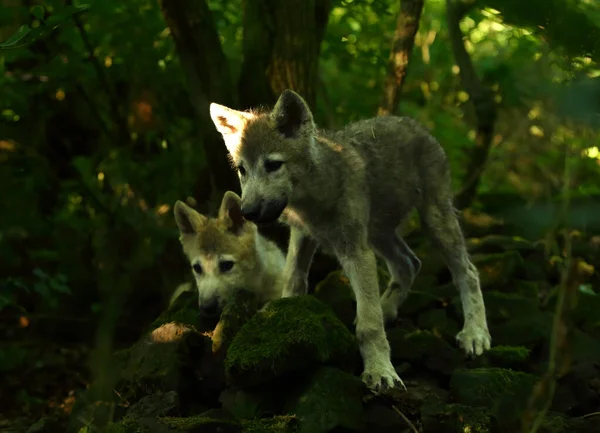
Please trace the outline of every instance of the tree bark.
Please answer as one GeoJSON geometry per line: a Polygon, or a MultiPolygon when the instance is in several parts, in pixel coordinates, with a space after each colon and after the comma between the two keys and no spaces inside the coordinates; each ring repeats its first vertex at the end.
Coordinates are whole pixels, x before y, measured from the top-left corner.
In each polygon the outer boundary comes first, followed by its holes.
{"type": "Polygon", "coordinates": [[[377,115],[388,115],[392,113],[397,109],[403,84],[407,74],[412,51],[414,44],[414,39],[419,26],[424,0],[402,0],[400,6],[400,12],[397,19],[388,65],[388,74],[384,86],[384,95],[380,106],[377,115]]]}
{"type": "Polygon", "coordinates": [[[284,89],[289,88],[303,96],[312,108],[315,104],[318,79],[318,66],[321,43],[324,36],[332,4],[330,0],[246,0],[244,4],[244,14],[243,18],[244,36],[243,46],[244,60],[242,65],[239,84],[240,106],[244,108],[273,104],[284,89]]]}
{"type": "MultiPolygon", "coordinates": [[[[212,193],[230,190],[240,192],[239,182],[230,166],[221,136],[214,127],[209,112],[209,103],[214,102],[235,107],[235,95],[233,91],[228,64],[223,52],[211,12],[205,0],[159,0],[163,16],[170,29],[186,79],[191,101],[199,119],[201,127],[201,138],[212,179],[212,193]]],[[[202,185],[203,192],[195,195],[199,202],[206,198],[206,185],[202,185]]]]}
{"type": "Polygon", "coordinates": [[[473,104],[476,120],[476,130],[475,145],[471,152],[466,173],[461,191],[456,195],[456,206],[460,209],[470,206],[476,196],[482,173],[487,161],[492,141],[497,113],[497,109],[493,93],[489,88],[485,87],[477,75],[470,57],[463,42],[463,36],[459,25],[460,21],[475,2],[474,0],[446,0],[447,12],[447,20],[452,49],[456,63],[460,69],[460,78],[463,87],[473,104]]]}

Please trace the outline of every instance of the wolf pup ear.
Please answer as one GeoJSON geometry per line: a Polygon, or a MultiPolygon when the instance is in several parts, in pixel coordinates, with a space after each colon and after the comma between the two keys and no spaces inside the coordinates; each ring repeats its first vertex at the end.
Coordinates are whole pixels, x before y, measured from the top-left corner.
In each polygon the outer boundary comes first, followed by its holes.
{"type": "Polygon", "coordinates": [[[192,234],[197,233],[199,229],[208,219],[181,201],[178,200],[175,204],[174,209],[174,215],[181,235],[186,234],[192,234]]]}
{"type": "Polygon", "coordinates": [[[290,89],[286,89],[281,94],[273,109],[271,115],[279,132],[287,138],[294,137],[302,127],[306,125],[314,127],[313,117],[309,107],[302,97],[290,89]]]}
{"type": "Polygon", "coordinates": [[[234,233],[238,233],[239,231],[246,222],[242,214],[241,207],[241,198],[235,193],[231,191],[226,191],[222,200],[219,212],[219,219],[228,221],[229,225],[228,229],[234,233]]]}
{"type": "Polygon", "coordinates": [[[222,135],[228,150],[231,153],[235,152],[240,141],[239,137],[247,121],[252,119],[255,116],[251,113],[238,111],[216,103],[210,103],[210,116],[216,128],[222,135]]]}

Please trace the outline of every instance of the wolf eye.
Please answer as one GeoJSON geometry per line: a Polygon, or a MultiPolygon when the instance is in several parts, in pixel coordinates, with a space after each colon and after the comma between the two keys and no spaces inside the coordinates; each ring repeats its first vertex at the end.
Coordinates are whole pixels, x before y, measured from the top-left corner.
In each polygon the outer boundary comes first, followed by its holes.
{"type": "Polygon", "coordinates": [[[202,274],[203,270],[201,265],[198,263],[194,263],[192,267],[195,273],[198,274],[202,274]]]}
{"type": "Polygon", "coordinates": [[[282,164],[283,166],[283,161],[273,160],[266,160],[264,164],[265,168],[267,172],[274,172],[281,168],[282,164]]]}
{"type": "Polygon", "coordinates": [[[230,271],[233,267],[235,262],[228,260],[224,261],[221,261],[219,264],[220,271],[223,273],[230,271]]]}
{"type": "Polygon", "coordinates": [[[246,172],[245,168],[241,165],[237,167],[237,169],[239,173],[242,177],[245,176],[246,172]]]}

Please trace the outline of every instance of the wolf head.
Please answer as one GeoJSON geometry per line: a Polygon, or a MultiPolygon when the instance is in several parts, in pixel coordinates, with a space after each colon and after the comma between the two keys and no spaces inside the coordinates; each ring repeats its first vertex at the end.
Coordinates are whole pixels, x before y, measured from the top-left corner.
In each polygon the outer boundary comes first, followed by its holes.
{"type": "Polygon", "coordinates": [[[240,179],[242,194],[241,214],[247,219],[258,223],[275,221],[287,206],[294,201],[295,184],[306,175],[306,163],[307,153],[312,145],[316,130],[311,111],[305,101],[296,93],[290,90],[283,90],[272,111],[267,113],[237,111],[215,103],[210,104],[210,115],[217,129],[222,135],[231,159],[240,179]]]}
{"type": "Polygon", "coordinates": [[[208,218],[180,201],[176,202],[174,209],[175,219],[180,231],[180,239],[184,252],[188,258],[197,284],[200,310],[205,316],[215,316],[220,313],[224,303],[234,292],[241,289],[252,290],[254,286],[252,276],[256,274],[259,259],[255,241],[257,234],[256,226],[242,218],[240,204],[241,198],[229,190],[224,195],[217,218],[208,218]]]}

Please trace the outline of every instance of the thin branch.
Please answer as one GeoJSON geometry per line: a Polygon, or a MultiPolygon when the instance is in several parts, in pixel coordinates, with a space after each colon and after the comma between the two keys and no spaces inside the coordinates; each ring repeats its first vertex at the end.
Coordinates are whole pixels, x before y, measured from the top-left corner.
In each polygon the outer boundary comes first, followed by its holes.
{"type": "Polygon", "coordinates": [[[464,187],[456,200],[456,205],[459,209],[469,206],[475,198],[483,170],[486,165],[492,141],[497,112],[497,108],[492,91],[484,86],[477,74],[463,42],[463,35],[460,28],[460,22],[468,10],[475,4],[475,0],[446,0],[448,29],[453,53],[457,66],[458,64],[462,86],[469,96],[475,110],[476,126],[475,146],[472,150],[465,177],[464,187]]]}
{"type": "Polygon", "coordinates": [[[378,115],[387,115],[393,113],[396,109],[399,103],[401,90],[407,74],[412,51],[414,44],[414,39],[419,26],[424,0],[402,0],[400,6],[400,11],[398,17],[388,64],[388,73],[384,88],[384,96],[378,111],[378,115]]]}
{"type": "Polygon", "coordinates": [[[392,409],[404,420],[414,433],[419,433],[419,432],[412,422],[394,405],[391,405],[392,409]]]}
{"type": "MultiPolygon", "coordinates": [[[[102,87],[103,87],[108,97],[113,119],[118,128],[120,137],[124,144],[129,142],[129,132],[125,121],[121,113],[119,101],[110,85],[104,69],[101,65],[95,53],[95,50],[79,17],[76,13],[72,18],[74,23],[77,28],[88,54],[90,62],[95,70],[102,87]]],[[[67,4],[72,2],[69,0],[67,4]]]]}

